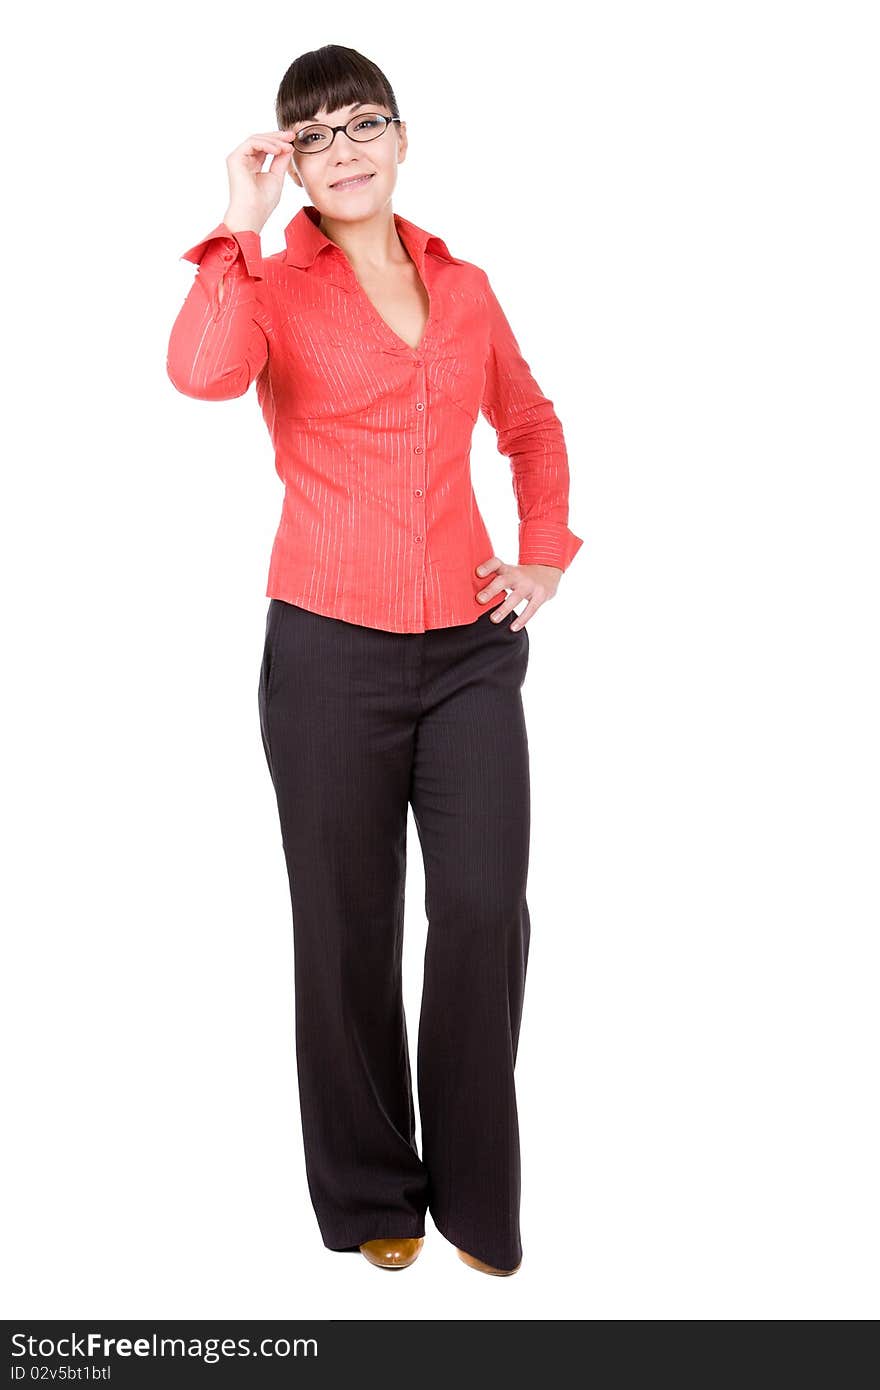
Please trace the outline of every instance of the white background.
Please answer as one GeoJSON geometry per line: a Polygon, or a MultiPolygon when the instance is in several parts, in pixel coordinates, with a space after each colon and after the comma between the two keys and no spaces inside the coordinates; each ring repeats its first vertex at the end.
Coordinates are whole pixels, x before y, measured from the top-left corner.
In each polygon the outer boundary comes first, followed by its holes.
{"type": "MultiPolygon", "coordinates": [[[[108,5],[43,6],[19,17],[3,90],[7,171],[4,277],[7,402],[3,482],[5,970],[4,1316],[120,1318],[864,1319],[877,1317],[878,381],[877,7],[852,3],[627,3],[400,7],[295,6],[180,3],[142,20],[108,5]],[[411,140],[393,207],[487,270],[531,367],[564,423],[572,471],[571,528],[586,541],[555,596],[531,621],[526,701],[532,763],[531,952],[517,1075],[523,1152],[522,1269],[494,1280],[465,1267],[430,1222],[420,1261],[391,1280],[361,1257],[324,1250],[306,1189],[296,1093],[290,904],[275,803],[259,735],[257,704],[268,560],[282,497],[255,394],[219,405],[177,395],[164,373],[168,332],[196,271],[179,257],[223,217],[227,153],[251,131],[274,129],[274,93],[295,55],[328,42],[348,43],[376,60],[394,85],[411,140]]],[[[477,496],[502,558],[515,560],[516,516],[507,463],[480,419],[472,455],[477,496]]],[[[411,1042],[417,1021],[425,930],[421,860],[411,820],[405,970],[411,1042]]],[[[262,239],[270,255],[305,197],[291,182],[262,239]]]]}

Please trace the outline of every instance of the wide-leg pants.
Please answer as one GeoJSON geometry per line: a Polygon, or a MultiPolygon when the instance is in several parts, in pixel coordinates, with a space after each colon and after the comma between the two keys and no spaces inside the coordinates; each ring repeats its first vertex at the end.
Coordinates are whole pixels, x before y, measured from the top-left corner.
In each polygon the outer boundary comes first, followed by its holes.
{"type": "Polygon", "coordinates": [[[528,628],[512,631],[513,612],[496,624],[487,611],[470,624],[403,634],[352,624],[272,598],[269,607],[259,685],[260,731],[277,799],[293,911],[295,1046],[305,1162],[310,1195],[325,1247],[352,1251],[371,1238],[424,1235],[425,1210],[450,1242],[498,1268],[511,1269],[520,1262],[520,1147],[514,1078],[531,926],[526,898],[530,811],[528,747],[521,692],[528,664],[528,628]],[[418,1154],[401,974],[408,805],[412,806],[424,861],[428,929],[417,1050],[417,1077],[422,1153],[418,1154]]]}

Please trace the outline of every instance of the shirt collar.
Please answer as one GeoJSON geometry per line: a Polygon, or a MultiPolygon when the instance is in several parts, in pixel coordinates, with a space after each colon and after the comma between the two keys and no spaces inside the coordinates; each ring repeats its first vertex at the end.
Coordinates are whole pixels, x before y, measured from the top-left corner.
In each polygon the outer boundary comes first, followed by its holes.
{"type": "MultiPolygon", "coordinates": [[[[285,262],[306,270],[321,253],[330,248],[344,255],[340,248],[319,227],[320,211],[312,205],[307,205],[300,209],[285,229],[286,251],[284,256],[285,262]]],[[[424,270],[424,260],[426,252],[439,255],[452,263],[461,264],[449,251],[443,240],[398,214],[393,213],[398,235],[422,274],[424,270]]]]}

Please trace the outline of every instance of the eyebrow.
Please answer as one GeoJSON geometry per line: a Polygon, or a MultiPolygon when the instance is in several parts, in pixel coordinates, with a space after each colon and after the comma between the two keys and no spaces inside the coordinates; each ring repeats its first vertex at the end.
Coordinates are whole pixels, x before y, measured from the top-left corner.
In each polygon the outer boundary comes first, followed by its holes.
{"type": "MultiPolygon", "coordinates": [[[[347,109],[351,113],[363,107],[368,106],[372,107],[376,104],[374,103],[362,101],[360,102],[351,104],[347,109]]],[[[315,117],[301,123],[300,124],[304,127],[317,123],[322,125],[322,122],[318,122],[315,117]]]]}

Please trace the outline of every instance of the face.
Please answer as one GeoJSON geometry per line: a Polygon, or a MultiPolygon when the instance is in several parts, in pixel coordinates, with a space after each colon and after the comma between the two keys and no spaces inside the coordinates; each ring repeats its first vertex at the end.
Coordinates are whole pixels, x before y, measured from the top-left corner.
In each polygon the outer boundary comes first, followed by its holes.
{"type": "MultiPolygon", "coordinates": [[[[327,216],[347,220],[359,220],[370,215],[388,202],[396,183],[398,166],[405,158],[407,143],[405,123],[391,122],[378,138],[361,142],[352,140],[344,130],[337,133],[329,149],[311,153],[294,152],[289,169],[290,176],[306,192],[311,203],[327,216]],[[347,188],[333,185],[363,175],[368,175],[367,181],[347,188]]],[[[378,112],[391,117],[390,107],[374,102],[360,102],[329,112],[323,110],[310,120],[296,122],[290,129],[295,132],[317,123],[333,126],[343,125],[360,113],[378,112]]]]}

